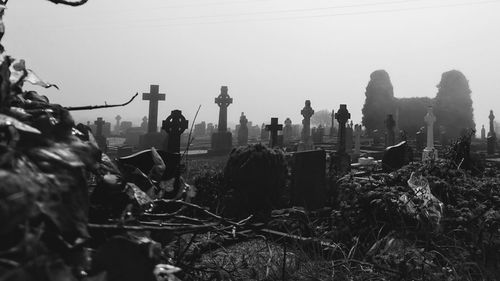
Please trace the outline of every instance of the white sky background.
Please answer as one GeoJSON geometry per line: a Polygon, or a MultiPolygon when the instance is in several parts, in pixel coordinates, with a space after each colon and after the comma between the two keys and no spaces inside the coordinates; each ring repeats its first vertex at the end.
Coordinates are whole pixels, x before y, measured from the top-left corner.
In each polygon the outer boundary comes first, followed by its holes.
{"type": "Polygon", "coordinates": [[[2,42],[8,53],[17,58],[24,58],[30,68],[46,81],[58,84],[62,90],[35,88],[39,93],[46,94],[53,103],[71,106],[123,103],[138,91],[140,96],[128,107],[74,113],[75,120],[83,122],[102,116],[113,123],[117,114],[138,124],[143,116],[147,116],[148,102],[141,100],[142,92],[149,92],[149,84],[160,84],[160,92],[166,93],[166,101],[159,104],[159,124],[175,109],[179,109],[192,122],[198,105],[202,105],[197,121],[217,122],[218,108],[214,101],[222,85],[227,85],[234,100],[228,111],[228,122],[236,124],[242,111],[255,123],[269,122],[271,117],[278,117],[281,124],[287,116],[295,123],[301,123],[300,111],[306,99],[310,99],[313,109],[338,109],[340,103],[347,103],[354,122],[360,122],[365,90],[371,71],[383,68],[389,72],[396,97],[435,96],[442,72],[454,69],[461,70],[470,81],[477,130],[488,121],[489,110],[493,109],[500,117],[500,1],[462,0],[314,0],[151,0],[145,1],[117,0],[92,0],[80,7],[69,7],[53,4],[43,0],[10,0],[5,16],[6,34],[2,42]]]}

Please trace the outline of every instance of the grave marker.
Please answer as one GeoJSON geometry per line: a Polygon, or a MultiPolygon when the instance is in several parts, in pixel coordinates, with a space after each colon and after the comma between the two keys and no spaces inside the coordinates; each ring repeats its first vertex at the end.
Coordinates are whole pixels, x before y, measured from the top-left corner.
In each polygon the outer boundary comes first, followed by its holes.
{"type": "Polygon", "coordinates": [[[292,181],[291,200],[293,205],[303,206],[309,210],[323,208],[327,197],[325,184],[326,174],[326,152],[323,150],[315,150],[313,151],[306,151],[293,153],[292,164],[292,181]]]}
{"type": "Polygon", "coordinates": [[[482,125],[481,134],[481,140],[485,140],[486,138],[486,134],[484,125],[482,125]]]}
{"type": "Polygon", "coordinates": [[[165,99],[165,94],[161,93],[159,93],[159,85],[150,85],[150,93],[143,93],[143,97],[141,98],[144,100],[148,100],[149,102],[149,108],[148,129],[148,133],[156,133],[157,131],[158,108],[158,102],[160,101],[164,101],[165,99]]]}
{"type": "Polygon", "coordinates": [[[228,86],[222,86],[220,96],[216,97],[214,101],[219,107],[219,116],[217,132],[212,135],[212,151],[216,153],[224,153],[229,152],[232,148],[232,134],[227,129],[227,109],[230,104],[232,104],[233,100],[228,94],[228,86]]]}
{"type": "Polygon", "coordinates": [[[489,130],[487,140],[487,154],[491,155],[495,154],[496,148],[496,134],[494,130],[494,121],[495,117],[492,110],[490,110],[489,121],[490,119],[489,130]]]}
{"type": "Polygon", "coordinates": [[[355,143],[355,147],[354,154],[358,156],[362,153],[360,153],[361,142],[362,126],[358,124],[356,124],[354,129],[355,143]]]}
{"type": "Polygon", "coordinates": [[[278,124],[278,118],[271,118],[271,124],[265,126],[266,131],[269,131],[270,133],[271,138],[270,139],[270,147],[274,147],[278,145],[278,131],[279,131],[283,129],[283,125],[282,124],[278,124]]]}
{"type": "Polygon", "coordinates": [[[422,155],[422,160],[425,161],[433,160],[437,159],[438,155],[437,151],[434,147],[434,143],[433,128],[435,121],[436,123],[436,118],[433,113],[432,108],[432,106],[429,106],[428,109],[426,116],[425,115],[424,120],[427,126],[427,143],[422,155]]]}
{"type": "Polygon", "coordinates": [[[301,114],[304,118],[302,122],[303,126],[302,133],[302,140],[305,144],[309,144],[310,142],[310,119],[314,113],[314,110],[312,109],[310,100],[306,100],[304,108],[301,110],[301,114]]]}
{"type": "Polygon", "coordinates": [[[182,114],[181,110],[173,110],[168,118],[162,122],[162,129],[168,134],[166,148],[164,144],[164,150],[170,153],[180,153],[180,141],[181,135],[188,127],[188,122],[182,114]]]}
{"type": "Polygon", "coordinates": [[[283,140],[285,145],[290,143],[292,139],[293,133],[292,122],[290,118],[286,118],[285,122],[284,123],[285,125],[283,129],[283,140]]]}
{"type": "Polygon", "coordinates": [[[349,113],[345,104],[341,104],[339,109],[335,115],[335,118],[338,122],[338,143],[337,152],[332,155],[330,169],[334,171],[337,175],[341,175],[347,173],[350,169],[350,164],[351,160],[349,154],[346,153],[346,123],[351,117],[350,113],[349,113]]]}

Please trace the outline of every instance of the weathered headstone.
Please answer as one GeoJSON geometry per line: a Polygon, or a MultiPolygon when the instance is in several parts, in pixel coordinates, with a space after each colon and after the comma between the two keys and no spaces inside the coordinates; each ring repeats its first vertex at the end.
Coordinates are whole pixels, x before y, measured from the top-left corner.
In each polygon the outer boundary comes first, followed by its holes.
{"type": "Polygon", "coordinates": [[[496,148],[496,134],[494,128],[494,121],[495,117],[492,110],[490,110],[489,121],[490,119],[489,130],[487,140],[487,154],[491,155],[495,154],[496,148]]]}
{"type": "Polygon", "coordinates": [[[270,147],[274,147],[278,145],[278,131],[279,131],[283,129],[283,125],[282,124],[278,124],[278,118],[271,118],[271,124],[265,126],[266,131],[269,131],[270,133],[271,138],[270,139],[270,147]]]}
{"type": "Polygon", "coordinates": [[[219,107],[219,113],[218,128],[216,133],[212,134],[212,138],[211,142],[212,152],[217,153],[225,153],[229,152],[232,148],[232,134],[227,129],[227,109],[230,104],[232,104],[233,100],[228,94],[228,86],[222,86],[220,95],[215,98],[215,102],[219,107]]]}
{"type": "Polygon", "coordinates": [[[242,112],[239,120],[240,124],[238,131],[238,144],[239,146],[243,146],[248,144],[248,140],[249,130],[247,124],[248,124],[248,120],[244,114],[244,112],[242,112]]]}
{"type": "Polygon", "coordinates": [[[116,123],[114,131],[115,134],[119,134],[120,132],[120,122],[122,118],[120,115],[118,115],[115,117],[116,123]]]}
{"type": "Polygon", "coordinates": [[[292,139],[293,135],[292,128],[292,122],[290,118],[286,118],[285,122],[284,123],[285,125],[283,129],[283,140],[285,145],[290,143],[292,139]]]}
{"type": "Polygon", "coordinates": [[[481,134],[481,140],[485,140],[486,138],[486,133],[484,125],[482,125],[481,134]]]}
{"type": "Polygon", "coordinates": [[[310,142],[310,119],[314,113],[314,110],[312,109],[310,100],[306,100],[304,108],[301,110],[301,114],[304,118],[302,122],[303,126],[302,133],[302,139],[301,139],[305,144],[309,144],[310,142]]]}
{"type": "Polygon", "coordinates": [[[388,114],[386,120],[385,119],[386,133],[386,147],[393,146],[395,143],[395,134],[394,130],[396,123],[394,119],[392,114],[388,114]]]}
{"type": "Polygon", "coordinates": [[[105,122],[102,117],[98,117],[96,121],[94,121],[94,125],[96,126],[95,139],[100,149],[104,152],[106,152],[107,148],[107,146],[106,137],[104,137],[103,132],[103,127],[105,123],[105,122]]]}
{"type": "Polygon", "coordinates": [[[160,101],[164,101],[165,99],[165,94],[161,93],[159,93],[159,85],[150,85],[150,93],[143,93],[143,95],[142,99],[144,100],[148,100],[149,102],[149,108],[148,129],[148,133],[155,133],[159,130],[157,130],[158,110],[158,102],[160,101]]]}
{"type": "Polygon", "coordinates": [[[426,148],[423,150],[422,159],[424,161],[434,160],[437,159],[438,155],[437,151],[434,147],[434,135],[433,137],[434,129],[434,123],[436,122],[436,118],[433,113],[432,108],[432,106],[429,106],[428,109],[426,116],[425,115],[424,120],[427,126],[427,139],[426,148]]]}
{"type": "Polygon", "coordinates": [[[167,141],[166,145],[164,145],[164,150],[170,153],[180,153],[180,141],[181,135],[188,127],[188,122],[182,114],[181,110],[173,110],[168,118],[162,122],[162,129],[168,134],[167,141]]]}
{"type": "Polygon", "coordinates": [[[338,175],[346,174],[350,170],[350,164],[351,160],[349,154],[346,153],[346,123],[351,117],[350,113],[349,113],[345,104],[341,104],[339,109],[335,115],[335,117],[338,122],[338,135],[337,152],[332,155],[330,169],[338,175]]]}
{"type": "Polygon", "coordinates": [[[360,124],[356,124],[354,130],[355,145],[354,154],[358,156],[361,154],[360,147],[361,149],[361,141],[362,127],[360,124]]]}
{"type": "Polygon", "coordinates": [[[291,201],[294,206],[303,206],[309,210],[319,209],[324,206],[326,199],[326,189],[325,185],[326,173],[326,152],[323,150],[315,150],[313,151],[306,151],[293,153],[292,162],[292,178],[291,201]]]}

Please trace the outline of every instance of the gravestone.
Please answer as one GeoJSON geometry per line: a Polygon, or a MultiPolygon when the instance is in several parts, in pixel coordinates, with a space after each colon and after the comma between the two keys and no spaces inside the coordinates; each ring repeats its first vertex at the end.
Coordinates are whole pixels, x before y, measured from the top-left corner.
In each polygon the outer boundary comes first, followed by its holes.
{"type": "Polygon", "coordinates": [[[362,127],[360,124],[356,124],[354,130],[355,145],[354,154],[358,156],[361,154],[360,147],[361,149],[361,141],[362,127]]]}
{"type": "Polygon", "coordinates": [[[335,118],[335,114],[334,110],[332,110],[331,117],[331,124],[330,133],[330,137],[334,137],[335,129],[334,123],[336,122],[334,122],[335,118]]]}
{"type": "Polygon", "coordinates": [[[212,134],[211,144],[212,152],[215,153],[227,153],[231,151],[232,147],[232,134],[227,129],[227,109],[230,104],[232,104],[233,100],[228,94],[228,86],[222,86],[220,96],[216,97],[214,101],[219,107],[219,116],[217,132],[212,134]]]}
{"type": "Polygon", "coordinates": [[[304,108],[301,111],[301,115],[304,117],[302,122],[303,126],[302,133],[302,142],[306,144],[309,144],[311,140],[310,139],[310,119],[314,113],[314,110],[312,109],[310,100],[306,100],[304,108]]]}
{"type": "Polygon", "coordinates": [[[120,122],[122,118],[120,115],[118,115],[115,117],[116,123],[114,131],[115,134],[119,134],[120,132],[120,122]]]}
{"type": "Polygon", "coordinates": [[[265,123],[262,123],[260,137],[261,143],[265,143],[269,141],[269,132],[265,129],[266,127],[265,123]]]}
{"type": "Polygon", "coordinates": [[[403,141],[396,145],[387,147],[384,153],[382,160],[382,168],[384,172],[390,172],[399,169],[405,165],[413,161],[413,153],[412,149],[408,145],[406,141],[403,141]]]}
{"type": "Polygon", "coordinates": [[[490,119],[490,126],[487,139],[487,153],[488,155],[492,155],[495,154],[496,148],[496,134],[494,128],[494,121],[495,117],[492,110],[490,110],[489,121],[490,119]]]}
{"type": "Polygon", "coordinates": [[[438,155],[437,151],[434,147],[434,139],[433,132],[434,128],[433,128],[435,121],[436,123],[436,118],[433,113],[432,108],[432,106],[429,106],[428,109],[426,116],[425,115],[424,120],[427,126],[427,143],[422,155],[422,160],[425,161],[429,161],[437,159],[438,155]]]}
{"type": "Polygon", "coordinates": [[[349,154],[346,153],[346,123],[351,117],[350,113],[349,113],[345,104],[341,104],[339,109],[335,115],[335,117],[338,122],[338,136],[337,151],[331,155],[331,159],[330,170],[338,175],[342,175],[350,171],[350,166],[351,160],[349,154]]]}
{"type": "Polygon", "coordinates": [[[149,102],[149,108],[148,129],[148,133],[155,133],[159,130],[157,130],[158,110],[158,102],[160,101],[164,101],[165,99],[165,94],[161,93],[159,93],[159,85],[150,85],[150,93],[143,93],[142,99],[144,100],[148,100],[149,102]]]}
{"type": "Polygon", "coordinates": [[[394,119],[392,114],[388,114],[386,120],[385,119],[386,133],[386,147],[392,146],[395,145],[395,134],[394,130],[396,123],[394,119]]]}
{"type": "Polygon", "coordinates": [[[285,145],[289,144],[292,140],[293,135],[292,128],[292,122],[290,118],[286,118],[286,119],[284,123],[285,125],[283,129],[283,141],[285,145]]]}
{"type": "Polygon", "coordinates": [[[107,144],[106,137],[104,137],[103,132],[103,127],[105,123],[105,122],[102,117],[98,117],[96,121],[94,121],[94,125],[96,126],[95,135],[95,139],[101,151],[106,152],[107,148],[107,144]]]}
{"type": "Polygon", "coordinates": [[[482,125],[481,134],[481,140],[485,140],[486,138],[486,133],[484,125],[482,125]]]}
{"type": "Polygon", "coordinates": [[[291,203],[295,206],[302,206],[309,210],[323,208],[327,197],[325,178],[326,180],[326,152],[323,150],[315,150],[313,151],[306,151],[293,153],[292,162],[292,176],[291,203]]]}
{"type": "Polygon", "coordinates": [[[148,119],[145,115],[142,119],[142,124],[141,122],[140,128],[143,129],[144,132],[147,132],[148,128],[148,119]]]}
{"type": "Polygon", "coordinates": [[[181,110],[173,110],[168,118],[162,122],[162,128],[167,134],[167,140],[165,145],[164,143],[164,150],[170,153],[180,153],[180,143],[181,135],[188,127],[188,122],[182,114],[181,110]]]}
{"type": "Polygon", "coordinates": [[[419,151],[424,149],[425,141],[425,136],[424,127],[421,127],[417,133],[416,134],[416,149],[419,151]]]}
{"type": "Polygon", "coordinates": [[[282,130],[283,129],[283,125],[282,124],[278,124],[278,118],[271,118],[271,124],[265,126],[266,131],[269,131],[270,133],[270,147],[274,147],[278,145],[278,131],[282,130]]]}
{"type": "Polygon", "coordinates": [[[345,134],[345,146],[347,154],[352,152],[353,144],[353,127],[352,122],[350,125],[346,125],[345,134]]]}
{"type": "Polygon", "coordinates": [[[243,146],[248,144],[248,140],[249,130],[247,124],[248,126],[248,120],[244,114],[244,112],[242,112],[240,118],[240,125],[238,131],[238,144],[239,146],[243,146]]]}

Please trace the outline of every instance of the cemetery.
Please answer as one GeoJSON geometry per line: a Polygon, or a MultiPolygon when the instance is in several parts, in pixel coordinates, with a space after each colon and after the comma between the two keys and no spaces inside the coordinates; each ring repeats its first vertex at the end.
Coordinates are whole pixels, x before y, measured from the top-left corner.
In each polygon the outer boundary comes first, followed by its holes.
{"type": "MultiPolygon", "coordinates": [[[[295,108],[298,117],[262,111],[263,124],[255,122],[259,118],[240,109],[242,96],[229,85],[210,90],[211,104],[202,105],[217,108],[218,115],[209,120],[197,120],[201,105],[194,116],[187,115],[185,108],[177,108],[166,85],[144,83],[142,97],[121,104],[71,107],[54,103],[42,92],[53,85],[40,80],[28,79],[31,70],[0,47],[0,280],[80,280],[84,281],[149,280],[500,280],[500,159],[495,112],[474,112],[477,120],[490,120],[477,135],[468,80],[457,70],[443,73],[436,98],[396,99],[387,71],[377,70],[370,75],[360,123],[352,117],[358,112],[348,103],[332,102],[327,110],[305,94],[295,108]],[[127,107],[139,103],[148,113],[138,125],[129,120],[127,107]],[[78,123],[72,114],[91,110],[96,119],[78,123]],[[112,107],[119,108],[121,113],[110,120],[104,113],[112,107]],[[450,103],[469,103],[471,107],[459,113],[450,103]],[[159,102],[172,104],[175,109],[165,112],[159,109],[159,102]],[[314,118],[324,112],[326,122],[316,122],[314,118]],[[232,121],[229,112],[235,110],[240,118],[232,121]],[[41,86],[39,92],[27,89],[32,85],[41,86]]],[[[87,1],[47,0],[54,3],[70,6],[83,6],[87,1]]]]}

